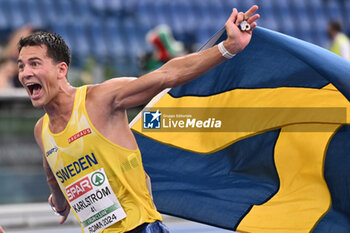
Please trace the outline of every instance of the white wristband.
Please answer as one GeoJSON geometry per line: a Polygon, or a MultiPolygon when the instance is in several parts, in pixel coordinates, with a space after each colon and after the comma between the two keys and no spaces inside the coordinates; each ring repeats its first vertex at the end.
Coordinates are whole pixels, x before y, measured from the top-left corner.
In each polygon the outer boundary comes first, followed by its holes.
{"type": "Polygon", "coordinates": [[[218,48],[222,55],[224,57],[228,59],[229,59],[235,56],[237,54],[233,54],[227,51],[228,50],[224,47],[223,42],[223,41],[218,44],[218,48]]]}

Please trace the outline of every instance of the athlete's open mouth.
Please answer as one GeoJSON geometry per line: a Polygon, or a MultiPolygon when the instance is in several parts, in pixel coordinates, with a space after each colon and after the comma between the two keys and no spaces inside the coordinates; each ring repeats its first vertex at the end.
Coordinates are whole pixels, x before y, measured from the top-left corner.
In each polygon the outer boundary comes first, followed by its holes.
{"type": "Polygon", "coordinates": [[[40,92],[42,88],[42,86],[40,84],[36,83],[29,83],[25,85],[27,86],[27,87],[30,92],[31,96],[37,96],[40,92]]]}

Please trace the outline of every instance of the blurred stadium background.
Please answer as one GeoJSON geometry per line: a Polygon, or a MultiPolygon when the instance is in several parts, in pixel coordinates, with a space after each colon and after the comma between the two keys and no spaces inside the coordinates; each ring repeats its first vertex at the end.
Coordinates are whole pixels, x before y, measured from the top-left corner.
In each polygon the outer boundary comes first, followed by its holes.
{"type": "MultiPolygon", "coordinates": [[[[35,29],[42,29],[57,32],[67,41],[72,51],[72,66],[69,76],[72,84],[77,85],[100,82],[115,76],[138,76],[146,72],[142,64],[147,55],[153,53],[155,48],[145,39],[147,33],[158,25],[165,24],[169,26],[176,40],[182,43],[187,51],[195,51],[223,26],[233,7],[245,12],[252,4],[258,4],[261,17],[258,22],[260,26],[281,32],[326,48],[328,42],[327,25],[330,20],[336,20],[342,23],[345,33],[350,33],[350,0],[203,0],[0,0],[0,41],[5,46],[10,33],[27,24],[31,24],[35,29]]],[[[49,193],[41,165],[41,154],[33,139],[33,128],[36,121],[43,113],[41,109],[34,109],[21,88],[7,88],[0,91],[0,225],[21,229],[42,226],[53,223],[46,205],[32,203],[45,203],[49,193]]],[[[199,227],[200,232],[222,232],[213,228],[199,227]]],[[[131,120],[141,108],[135,108],[128,113],[131,120]]],[[[67,223],[76,226],[72,219],[67,223]]],[[[186,230],[173,232],[191,232],[186,230]]]]}

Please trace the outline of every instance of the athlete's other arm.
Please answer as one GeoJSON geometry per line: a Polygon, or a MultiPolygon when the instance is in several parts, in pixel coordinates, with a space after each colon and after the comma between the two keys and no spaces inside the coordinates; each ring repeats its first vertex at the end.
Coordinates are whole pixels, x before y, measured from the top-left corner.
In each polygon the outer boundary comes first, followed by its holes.
{"type": "MultiPolygon", "coordinates": [[[[110,80],[100,85],[96,89],[100,96],[104,101],[110,102],[114,110],[125,109],[143,104],[152,98],[165,88],[172,88],[186,83],[200,76],[216,66],[226,60],[219,51],[218,46],[215,46],[206,50],[173,59],[166,63],[162,67],[135,80],[127,81],[110,80]]],[[[252,6],[246,13],[238,12],[234,8],[231,14],[225,25],[227,33],[227,39],[223,42],[224,46],[230,53],[235,54],[243,50],[249,43],[252,35],[252,31],[256,25],[255,21],[259,18],[258,14],[253,15],[257,10],[258,6],[252,6]],[[251,27],[250,31],[241,31],[238,27],[243,20],[247,20],[251,27]]]]}
{"type": "Polygon", "coordinates": [[[50,168],[45,156],[45,152],[43,148],[41,132],[42,132],[42,117],[37,123],[34,129],[34,135],[37,143],[41,149],[43,153],[43,166],[47,177],[47,181],[51,194],[48,199],[49,204],[54,206],[57,212],[62,216],[59,222],[61,224],[65,222],[69,214],[70,210],[70,206],[66,200],[59,186],[55,177],[50,168]]]}

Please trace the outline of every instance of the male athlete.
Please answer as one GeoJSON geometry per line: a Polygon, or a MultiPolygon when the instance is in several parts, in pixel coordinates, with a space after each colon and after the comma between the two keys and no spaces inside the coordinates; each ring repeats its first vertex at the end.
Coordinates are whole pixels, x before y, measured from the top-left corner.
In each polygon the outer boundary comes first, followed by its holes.
{"type": "Polygon", "coordinates": [[[49,202],[56,212],[62,216],[60,223],[65,221],[71,209],[79,221],[84,232],[169,232],[161,222],[163,217],[156,210],[146,184],[146,178],[139,149],[128,124],[126,109],[145,103],[165,88],[172,88],[186,83],[200,76],[222,62],[243,50],[249,43],[259,15],[255,13],[259,7],[253,6],[245,14],[234,9],[226,23],[227,39],[218,45],[203,51],[171,60],[160,68],[137,79],[123,78],[111,79],[103,83],[75,88],[68,83],[67,73],[70,62],[70,50],[61,37],[55,34],[41,32],[33,34],[20,40],[18,64],[20,81],[28,93],[34,107],[43,107],[46,113],[37,123],[34,130],[35,139],[43,152],[43,163],[51,193],[49,202]],[[238,26],[244,21],[248,23],[248,31],[240,30],[238,26]]]}

